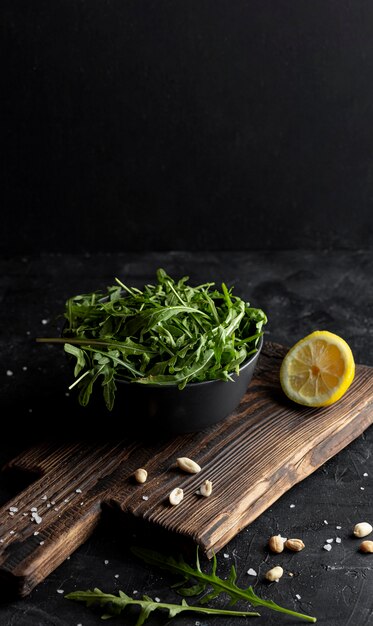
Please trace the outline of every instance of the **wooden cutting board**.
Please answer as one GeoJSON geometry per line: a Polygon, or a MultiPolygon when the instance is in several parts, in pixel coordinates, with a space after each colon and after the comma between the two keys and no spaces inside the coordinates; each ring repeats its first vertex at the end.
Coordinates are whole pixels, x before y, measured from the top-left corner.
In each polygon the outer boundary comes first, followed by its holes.
{"type": "Polygon", "coordinates": [[[18,456],[8,466],[36,474],[39,478],[0,510],[0,577],[19,595],[26,595],[70,554],[87,539],[98,523],[103,505],[113,506],[130,515],[194,541],[210,556],[218,551],[235,535],[257,517],[294,484],[302,480],[363,432],[373,421],[373,367],[357,366],[355,380],[346,396],[334,406],[321,409],[302,408],[287,401],[279,386],[279,366],[286,350],[282,346],[266,343],[255,376],[237,411],[216,426],[197,434],[181,435],[165,441],[121,441],[114,443],[75,443],[59,445],[42,444],[18,456]],[[195,476],[181,473],[174,463],[179,455],[195,459],[203,470],[195,476]],[[174,487],[183,487],[185,497],[179,506],[171,507],[168,502],[168,495],[174,487]],[[206,478],[213,482],[213,495],[209,498],[200,498],[195,491],[206,478]],[[139,467],[145,467],[149,475],[147,483],[140,485],[133,480],[133,472],[139,467]]]}

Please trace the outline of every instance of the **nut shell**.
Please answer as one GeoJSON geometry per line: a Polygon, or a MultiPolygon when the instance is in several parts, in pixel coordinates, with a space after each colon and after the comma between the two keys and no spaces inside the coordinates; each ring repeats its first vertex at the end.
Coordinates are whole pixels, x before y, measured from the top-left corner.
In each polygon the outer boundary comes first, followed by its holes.
{"type": "Polygon", "coordinates": [[[169,501],[172,506],[175,506],[179,504],[183,500],[184,494],[183,489],[179,488],[175,488],[170,492],[169,497],[169,501]]]}
{"type": "Polygon", "coordinates": [[[201,486],[199,490],[200,495],[207,497],[211,496],[212,492],[212,482],[209,480],[205,480],[203,484],[201,486]]]}
{"type": "Polygon", "coordinates": [[[275,567],[271,569],[265,574],[265,578],[270,581],[272,582],[274,581],[278,581],[283,575],[284,571],[282,567],[280,566],[275,566],[275,567]]]}
{"type": "Polygon", "coordinates": [[[367,540],[365,541],[363,541],[360,545],[360,551],[364,553],[373,553],[373,541],[367,540]]]}
{"type": "Polygon", "coordinates": [[[201,471],[201,467],[194,461],[191,459],[187,457],[179,457],[181,458],[177,458],[177,466],[182,470],[187,473],[193,474],[197,473],[201,471]]]}
{"type": "Polygon", "coordinates": [[[275,553],[279,553],[283,552],[284,548],[285,539],[280,536],[271,536],[269,540],[268,545],[270,550],[275,553]]]}
{"type": "Polygon", "coordinates": [[[285,547],[290,550],[295,552],[299,552],[305,548],[305,544],[304,543],[301,539],[295,538],[289,538],[291,539],[287,539],[285,543],[285,547]]]}
{"type": "Polygon", "coordinates": [[[134,473],[135,480],[139,483],[145,483],[147,479],[148,475],[148,472],[143,468],[138,468],[134,473]]]}
{"type": "Polygon", "coordinates": [[[367,522],[361,522],[356,524],[354,528],[353,533],[356,537],[364,537],[368,535],[372,532],[373,528],[371,524],[367,522]]]}

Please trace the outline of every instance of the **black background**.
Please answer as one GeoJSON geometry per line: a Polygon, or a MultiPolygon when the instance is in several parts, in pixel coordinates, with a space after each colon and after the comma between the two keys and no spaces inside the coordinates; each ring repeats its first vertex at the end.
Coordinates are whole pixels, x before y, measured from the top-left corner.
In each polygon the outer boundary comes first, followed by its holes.
{"type": "Polygon", "coordinates": [[[191,249],[368,248],[372,240],[373,156],[373,3],[359,0],[142,0],[3,0],[5,35],[5,86],[1,100],[5,106],[3,148],[6,180],[2,201],[6,227],[1,229],[0,242],[5,253],[23,253],[35,251],[121,251],[155,249],[191,249]]]}

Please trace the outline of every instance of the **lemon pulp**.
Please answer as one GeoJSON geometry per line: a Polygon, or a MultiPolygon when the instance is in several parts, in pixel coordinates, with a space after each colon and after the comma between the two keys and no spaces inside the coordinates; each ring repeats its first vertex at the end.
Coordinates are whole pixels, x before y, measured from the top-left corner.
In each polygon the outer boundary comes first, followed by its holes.
{"type": "Polygon", "coordinates": [[[352,351],[346,342],[340,337],[328,331],[315,331],[298,342],[290,349],[283,361],[280,372],[280,380],[283,391],[290,399],[300,404],[314,407],[325,406],[332,404],[342,397],[354,379],[355,371],[355,365],[352,351]]]}

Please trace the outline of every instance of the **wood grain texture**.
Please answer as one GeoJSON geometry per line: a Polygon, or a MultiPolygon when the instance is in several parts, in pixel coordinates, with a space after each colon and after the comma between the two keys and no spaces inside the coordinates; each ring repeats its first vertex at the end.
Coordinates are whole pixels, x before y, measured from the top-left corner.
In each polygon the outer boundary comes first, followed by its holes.
{"type": "Polygon", "coordinates": [[[39,476],[31,485],[0,510],[0,576],[18,595],[26,595],[84,541],[97,525],[104,503],[135,517],[196,542],[210,556],[218,551],[235,535],[257,517],[293,485],[306,477],[360,434],[373,422],[373,367],[357,366],[355,379],[347,395],[335,405],[321,409],[296,406],[286,399],[279,388],[278,373],[284,353],[284,347],[267,343],[264,347],[256,374],[237,411],[219,424],[201,433],[188,434],[157,442],[133,441],[90,443],[41,444],[13,460],[8,467],[17,468],[39,476]],[[201,465],[202,471],[195,475],[182,474],[176,467],[175,461],[178,456],[189,456],[201,465]],[[168,505],[168,494],[175,487],[183,487],[185,495],[182,503],[176,507],[168,505]],[[206,478],[213,482],[213,495],[209,498],[199,498],[195,491],[206,478]],[[133,473],[139,466],[146,467],[149,477],[145,484],[139,485],[133,479],[133,473]],[[35,506],[41,519],[40,525],[32,520],[32,510],[35,506]],[[10,506],[17,509],[11,516],[10,506]]]}

